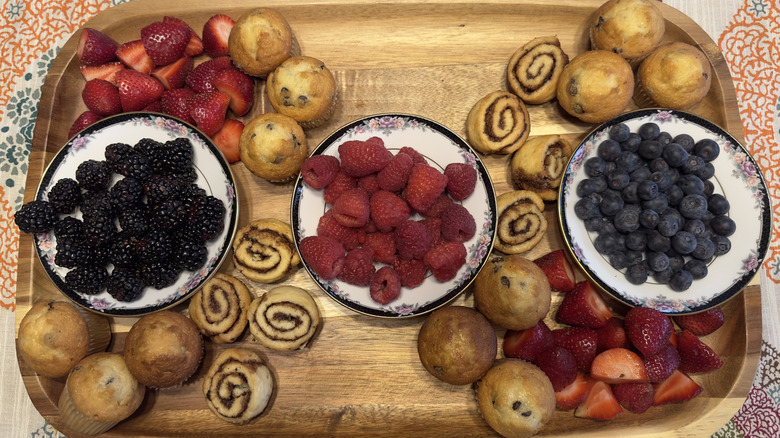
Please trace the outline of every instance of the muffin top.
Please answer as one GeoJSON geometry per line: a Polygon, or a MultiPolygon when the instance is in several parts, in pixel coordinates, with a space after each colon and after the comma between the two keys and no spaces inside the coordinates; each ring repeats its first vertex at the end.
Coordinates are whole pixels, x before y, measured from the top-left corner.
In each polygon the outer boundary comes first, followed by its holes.
{"type": "Polygon", "coordinates": [[[34,304],[22,320],[19,330],[19,351],[24,361],[39,374],[55,378],[65,376],[88,353],[89,345],[89,335],[86,323],[81,315],[72,304],[61,301],[41,301],[34,304]]]}
{"type": "Polygon", "coordinates": [[[611,51],[627,59],[636,59],[646,55],[661,43],[665,30],[665,22],[663,16],[657,6],[651,0],[609,0],[596,10],[591,20],[590,32],[592,45],[596,49],[611,51]]]}
{"type": "Polygon", "coordinates": [[[283,61],[291,56],[294,50],[293,43],[293,34],[288,22],[278,11],[270,8],[256,8],[245,13],[236,21],[228,39],[228,48],[231,59],[235,65],[248,74],[261,77],[265,77],[283,61]]]}
{"type": "Polygon", "coordinates": [[[673,42],[661,46],[655,50],[643,60],[637,73],[639,81],[642,87],[652,100],[660,106],[676,109],[684,109],[694,105],[703,99],[711,87],[711,67],[709,61],[703,52],[694,46],[681,42],[673,42]]]}
{"type": "Polygon", "coordinates": [[[295,56],[284,61],[268,76],[266,89],[270,103],[277,112],[287,115],[299,122],[306,122],[316,119],[328,111],[333,104],[336,96],[336,83],[332,73],[321,60],[308,56],[295,56]]]}
{"type": "Polygon", "coordinates": [[[93,420],[105,422],[120,421],[128,417],[140,406],[145,394],[145,389],[133,376],[129,371],[121,354],[104,352],[90,355],[79,362],[70,374],[67,381],[68,391],[73,403],[79,412],[93,420]]]}
{"type": "Polygon", "coordinates": [[[305,133],[299,124],[289,116],[277,113],[265,113],[251,120],[245,127],[239,140],[239,148],[241,160],[247,168],[257,176],[273,182],[281,182],[286,181],[294,177],[308,154],[308,149],[305,133]]]}

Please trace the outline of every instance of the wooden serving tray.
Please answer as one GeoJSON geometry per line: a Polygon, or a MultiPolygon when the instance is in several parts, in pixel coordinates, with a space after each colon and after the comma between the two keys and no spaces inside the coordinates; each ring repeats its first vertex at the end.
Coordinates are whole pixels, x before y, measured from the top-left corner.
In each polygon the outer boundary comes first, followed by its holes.
{"type": "MultiPolygon", "coordinates": [[[[556,33],[570,59],[588,49],[586,20],[602,0],[494,1],[488,3],[348,0],[264,1],[287,17],[305,54],[322,59],[336,75],[340,94],[336,113],[326,125],[306,132],[311,150],[330,132],[357,118],[382,112],[403,112],[434,119],[464,136],[466,115],[477,99],[494,90],[506,89],[504,67],[515,50],[534,37],[556,33]]],[[[320,331],[304,351],[278,352],[261,347],[247,333],[236,345],[258,351],[271,365],[277,388],[265,413],[245,426],[233,426],[216,418],[208,409],[200,388],[205,369],[218,351],[226,347],[207,342],[204,362],[197,374],[180,387],[148,392],[140,410],[106,434],[112,436],[190,435],[395,436],[406,434],[433,436],[495,436],[480,416],[471,386],[453,386],[440,382],[423,370],[416,352],[416,335],[425,317],[399,320],[363,316],[341,306],[316,287],[303,268],[281,282],[305,287],[313,294],[324,316],[320,331]]],[[[699,397],[685,404],[656,407],[641,415],[625,413],[613,421],[601,422],[575,418],[571,411],[558,411],[540,435],[569,436],[603,436],[607,434],[674,436],[707,436],[723,426],[743,404],[757,366],[761,342],[760,289],[755,283],[725,305],[726,325],[705,340],[726,362],[720,370],[695,378],[705,389],[699,397]]],[[[27,182],[26,201],[31,201],[45,167],[66,140],[67,132],[76,115],[85,109],[80,97],[84,81],[78,69],[76,32],[54,60],[45,83],[34,134],[27,182]]],[[[177,1],[138,0],[103,11],[86,24],[122,42],[140,38],[140,28],[169,14],[181,18],[199,32],[208,17],[221,12],[236,19],[250,7],[237,0],[215,2],[211,0],[177,1]]],[[[689,18],[669,6],[658,4],[667,20],[666,39],[698,44],[709,57],[715,70],[710,94],[693,112],[712,120],[742,140],[742,127],[728,68],[715,43],[689,18]]],[[[240,227],[254,219],[269,217],[289,221],[292,184],[271,184],[256,177],[238,162],[232,166],[239,187],[240,227]]],[[[16,318],[16,328],[35,300],[63,298],[44,272],[34,252],[31,236],[21,235],[16,318]]],[[[559,133],[576,145],[593,127],[570,117],[555,104],[529,105],[532,135],[559,133]]],[[[57,402],[65,380],[40,377],[20,361],[20,371],[32,401],[44,417],[65,434],[73,435],[58,417],[57,402]]],[[[546,238],[525,256],[531,259],[564,246],[557,223],[556,204],[548,203],[546,214],[550,222],[546,238]]],[[[498,194],[514,190],[508,171],[508,156],[483,157],[498,194]]],[[[112,318],[112,351],[122,351],[125,335],[135,318],[112,318]]],[[[258,81],[256,105],[247,119],[270,109],[258,81]]],[[[473,306],[472,293],[467,290],[454,303],[473,306]]],[[[270,286],[248,283],[256,294],[270,286]]],[[[234,273],[229,260],[220,271],[234,273]]],[[[553,309],[562,296],[554,292],[553,309]]],[[[496,328],[500,343],[505,331],[496,328]]]]}

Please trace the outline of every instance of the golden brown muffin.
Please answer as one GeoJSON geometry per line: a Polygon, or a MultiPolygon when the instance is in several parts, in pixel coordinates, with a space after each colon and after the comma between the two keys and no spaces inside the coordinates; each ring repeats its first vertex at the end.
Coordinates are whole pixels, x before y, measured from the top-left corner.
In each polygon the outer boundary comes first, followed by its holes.
{"type": "Polygon", "coordinates": [[[123,354],[129,370],[138,381],[150,388],[166,388],[181,384],[195,373],[202,359],[204,352],[203,339],[197,327],[189,318],[176,312],[164,310],[141,317],[134,323],[126,337],[123,354]]]}
{"type": "Polygon", "coordinates": [[[102,352],[88,356],[78,363],[69,375],[58,403],[60,419],[74,431],[90,435],[97,435],[110,429],[136,411],[144,399],[146,388],[137,381],[128,369],[122,355],[115,353],[102,352]]]}
{"type": "Polygon", "coordinates": [[[243,227],[237,232],[232,245],[234,262],[237,270],[252,281],[260,283],[272,283],[280,280],[294,267],[300,265],[300,257],[295,247],[292,230],[289,224],[273,218],[257,219],[243,227]]]}
{"type": "Polygon", "coordinates": [[[535,136],[528,140],[525,145],[513,154],[510,164],[512,179],[518,188],[535,192],[544,200],[552,201],[557,199],[562,177],[572,153],[572,147],[566,139],[558,135],[535,136]]]}
{"type": "Polygon", "coordinates": [[[637,73],[637,103],[641,106],[657,106],[680,110],[689,108],[701,102],[709,91],[711,84],[711,68],[709,60],[703,52],[692,45],[681,42],[672,42],[659,47],[643,60],[637,73]]]}
{"type": "Polygon", "coordinates": [[[533,191],[527,190],[517,190],[510,192],[505,192],[497,197],[497,222],[494,248],[506,254],[520,254],[531,250],[541,241],[548,227],[547,221],[543,213],[545,205],[543,199],[533,191]]]}
{"type": "Polygon", "coordinates": [[[611,52],[603,50],[595,50],[586,52],[575,57],[565,68],[558,83],[557,96],[560,105],[569,114],[587,123],[601,123],[611,119],[624,111],[630,102],[633,95],[634,85],[634,78],[632,68],[625,59],[611,52]]]}
{"type": "Polygon", "coordinates": [[[279,113],[289,116],[294,119],[306,130],[320,126],[331,117],[335,109],[337,97],[337,90],[334,76],[321,60],[308,56],[295,56],[283,61],[268,77],[266,83],[266,92],[269,100],[274,109],[279,113]]]}
{"type": "Polygon", "coordinates": [[[495,361],[497,350],[497,339],[492,325],[482,314],[469,307],[451,305],[433,311],[423,324],[418,334],[417,343],[418,354],[425,369],[439,380],[455,385],[471,384],[484,375],[495,361]]]}
{"type": "Polygon", "coordinates": [[[283,285],[274,288],[252,301],[248,313],[249,329],[255,339],[267,347],[277,350],[292,350],[304,348],[314,335],[320,323],[321,316],[316,302],[306,290],[295,286],[283,285]]]}
{"type": "Polygon", "coordinates": [[[301,126],[291,117],[277,113],[265,113],[254,118],[245,127],[239,139],[239,145],[240,159],[249,170],[257,176],[272,182],[284,183],[291,180],[298,174],[301,165],[308,155],[307,139],[301,126]]]}
{"type": "Polygon", "coordinates": [[[238,278],[218,272],[214,277],[207,281],[199,291],[191,298],[188,308],[188,315],[198,327],[201,333],[215,343],[233,343],[244,331],[248,322],[247,312],[253,296],[248,289],[238,278]]]}
{"type": "Polygon", "coordinates": [[[532,261],[518,255],[493,256],[476,277],[474,284],[474,294],[475,306],[488,320],[501,327],[512,330],[522,330],[535,326],[538,321],[546,316],[551,306],[551,288],[545,273],[532,261]]]}
{"type": "Polygon", "coordinates": [[[286,59],[299,54],[300,50],[291,28],[284,16],[274,9],[262,7],[250,10],[245,13],[235,22],[228,39],[228,49],[232,62],[239,68],[248,74],[259,77],[264,78],[286,59]]]}
{"type": "Polygon", "coordinates": [[[87,355],[105,350],[110,342],[111,332],[108,319],[102,316],[81,311],[72,303],[61,301],[39,301],[33,305],[21,321],[18,337],[18,350],[21,357],[36,373],[48,377],[56,378],[66,376],[76,364],[87,355]]]}
{"type": "Polygon", "coordinates": [[[216,357],[206,373],[202,386],[202,390],[209,408],[218,418],[228,422],[241,425],[247,423],[260,414],[266,407],[273,393],[274,385],[273,377],[269,368],[260,356],[251,350],[235,348],[231,348],[223,351],[216,357]]]}
{"type": "Polygon", "coordinates": [[[591,18],[590,27],[590,34],[591,44],[594,49],[611,51],[621,56],[634,64],[648,54],[660,44],[665,32],[665,19],[653,0],[609,0],[596,10],[591,18]]]}
{"type": "Polygon", "coordinates": [[[528,438],[539,432],[551,419],[554,414],[556,405],[554,389],[549,379],[541,369],[531,363],[518,359],[507,358],[497,362],[476,385],[476,396],[480,413],[485,420],[496,432],[505,437],[518,438],[528,438]]]}
{"type": "Polygon", "coordinates": [[[510,154],[522,146],[530,133],[530,118],[526,106],[518,96],[505,91],[495,91],[485,96],[476,103],[469,112],[466,123],[466,133],[470,145],[479,152],[487,155],[492,154],[510,154]]]}
{"type": "Polygon", "coordinates": [[[510,89],[525,102],[531,104],[539,104],[547,102],[556,97],[557,84],[563,69],[569,60],[568,56],[564,53],[556,36],[549,36],[536,38],[525,44],[514,53],[507,64],[507,78],[510,89]]]}

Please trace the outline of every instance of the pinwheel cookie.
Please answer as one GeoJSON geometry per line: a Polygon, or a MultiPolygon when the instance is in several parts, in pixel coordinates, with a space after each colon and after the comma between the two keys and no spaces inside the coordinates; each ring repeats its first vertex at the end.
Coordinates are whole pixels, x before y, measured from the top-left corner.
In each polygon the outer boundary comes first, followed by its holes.
{"type": "Polygon", "coordinates": [[[300,264],[300,258],[295,248],[292,231],[289,224],[279,220],[267,218],[253,221],[238,231],[232,245],[234,253],[233,257],[236,269],[251,280],[260,283],[272,283],[279,280],[285,276],[291,268],[300,264]]]}
{"type": "Polygon", "coordinates": [[[556,36],[550,36],[536,38],[525,44],[513,54],[507,66],[507,78],[510,89],[525,102],[531,104],[539,104],[547,102],[555,98],[556,94],[557,84],[563,69],[569,60],[568,56],[564,53],[556,36]]]}
{"type": "Polygon", "coordinates": [[[487,95],[478,101],[470,111],[467,118],[466,127],[467,138],[472,147],[483,154],[510,154],[522,146],[530,133],[530,118],[526,106],[518,96],[505,91],[496,91],[487,95]]]}
{"type": "Polygon", "coordinates": [[[206,374],[202,386],[202,390],[210,410],[219,418],[225,421],[236,424],[245,424],[264,411],[273,393],[274,385],[272,373],[264,361],[257,353],[246,349],[231,348],[225,350],[216,357],[206,374]]]}
{"type": "Polygon", "coordinates": [[[247,312],[253,296],[245,285],[238,279],[229,275],[218,273],[204,285],[202,289],[194,295],[190,301],[188,309],[190,318],[194,321],[202,334],[206,336],[212,341],[218,343],[233,343],[244,331],[248,322],[247,312]]]}
{"type": "Polygon", "coordinates": [[[512,180],[518,188],[535,192],[544,200],[549,201],[557,199],[562,176],[572,152],[572,147],[566,139],[558,135],[535,136],[528,140],[525,145],[514,153],[510,162],[512,180]]]}
{"type": "Polygon", "coordinates": [[[256,340],[266,346],[278,350],[293,350],[303,348],[314,335],[320,323],[320,311],[315,301],[306,290],[293,286],[279,286],[272,289],[253,301],[249,309],[249,329],[256,340]]]}
{"type": "Polygon", "coordinates": [[[543,214],[544,206],[544,201],[534,192],[526,190],[518,190],[504,193],[497,197],[497,207],[498,213],[496,233],[494,248],[506,254],[519,254],[530,250],[540,242],[547,229],[547,220],[543,214]]]}

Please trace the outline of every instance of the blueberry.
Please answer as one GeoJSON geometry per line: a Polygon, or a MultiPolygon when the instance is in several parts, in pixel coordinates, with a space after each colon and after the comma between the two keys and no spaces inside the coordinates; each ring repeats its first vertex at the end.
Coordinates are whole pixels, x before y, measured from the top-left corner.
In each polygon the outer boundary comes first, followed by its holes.
{"type": "Polygon", "coordinates": [[[606,180],[608,184],[608,187],[614,190],[622,190],[628,185],[630,181],[630,177],[626,171],[618,169],[606,174],[606,180]]]}
{"type": "Polygon", "coordinates": [[[675,235],[671,237],[671,245],[673,250],[680,254],[684,255],[692,253],[696,249],[697,245],[697,238],[691,233],[683,230],[679,230],[675,235]]]}
{"type": "Polygon", "coordinates": [[[577,196],[583,198],[595,192],[594,182],[590,179],[583,179],[577,184],[576,191],[577,196]]]}
{"type": "Polygon", "coordinates": [[[712,194],[708,199],[708,210],[716,215],[723,215],[729,212],[730,208],[730,204],[724,196],[720,194],[712,194]]]}
{"type": "Polygon", "coordinates": [[[664,192],[667,198],[669,205],[673,206],[677,206],[685,195],[684,191],[676,184],[671,186],[664,192]]]}
{"type": "Polygon", "coordinates": [[[656,211],[652,209],[643,209],[639,216],[640,225],[647,229],[655,229],[660,219],[660,215],[656,211]]]}
{"type": "Polygon", "coordinates": [[[705,138],[695,143],[694,148],[694,154],[701,157],[703,160],[708,162],[713,160],[718,157],[720,150],[718,143],[711,139],[705,138]]]}
{"type": "Polygon", "coordinates": [[[618,237],[615,233],[609,233],[601,232],[594,240],[594,246],[597,251],[601,254],[606,255],[612,254],[621,249],[618,237]]]}
{"type": "Polygon", "coordinates": [[[629,127],[624,123],[619,123],[614,125],[609,129],[608,134],[609,138],[617,142],[623,142],[629,139],[631,132],[629,127]]]}
{"type": "Polygon", "coordinates": [[[585,197],[598,206],[601,202],[603,198],[600,192],[595,192],[585,196],[585,197]]]}
{"type": "Polygon", "coordinates": [[[588,198],[583,198],[575,203],[574,208],[574,212],[577,217],[582,220],[589,219],[595,217],[600,217],[601,215],[599,212],[599,207],[595,204],[588,198]]]}
{"type": "Polygon", "coordinates": [[[696,155],[689,155],[689,157],[684,164],[680,167],[681,171],[685,174],[693,174],[693,175],[697,174],[704,165],[705,161],[700,157],[696,155]]]}
{"type": "Polygon", "coordinates": [[[703,181],[704,187],[703,194],[706,198],[707,197],[711,196],[714,192],[714,184],[711,179],[707,179],[703,181]]]}
{"type": "Polygon", "coordinates": [[[584,164],[584,170],[586,174],[591,177],[595,177],[603,175],[605,171],[606,163],[601,157],[595,156],[586,160],[584,164]]]}
{"type": "Polygon", "coordinates": [[[671,176],[669,171],[657,171],[650,174],[650,180],[656,183],[660,192],[663,192],[672,185],[672,181],[671,176]]]}
{"type": "Polygon", "coordinates": [[[687,152],[691,153],[693,152],[695,143],[693,137],[688,134],[679,134],[673,138],[673,142],[681,145],[687,152]]]}
{"type": "Polygon", "coordinates": [[[616,252],[609,255],[608,260],[612,267],[618,270],[621,270],[629,266],[628,259],[624,252],[616,252]]]}
{"type": "Polygon", "coordinates": [[[689,153],[680,145],[676,143],[670,143],[664,147],[661,157],[667,162],[669,166],[674,167],[678,167],[682,165],[687,161],[689,157],[689,153]]]}
{"type": "Polygon", "coordinates": [[[647,235],[647,248],[650,250],[660,252],[665,252],[671,249],[671,239],[661,234],[656,230],[650,230],[647,235]]]}
{"type": "Polygon", "coordinates": [[[652,160],[661,156],[664,146],[659,142],[655,140],[643,140],[640,144],[637,152],[639,156],[646,160],[652,160]]]}
{"type": "Polygon", "coordinates": [[[719,235],[727,237],[731,236],[735,232],[736,228],[736,224],[732,219],[727,216],[723,215],[717,215],[710,220],[710,225],[712,228],[713,232],[719,235]]]}
{"type": "Polygon", "coordinates": [[[631,181],[635,181],[640,182],[649,179],[651,172],[648,166],[642,165],[630,173],[630,177],[631,181]]]}
{"type": "Polygon", "coordinates": [[[677,271],[683,268],[685,261],[686,261],[684,256],[671,249],[665,252],[665,253],[669,258],[670,263],[670,267],[673,271],[677,271]]]}
{"type": "Polygon", "coordinates": [[[646,209],[651,209],[657,211],[663,211],[667,209],[669,205],[667,196],[663,193],[659,193],[655,198],[642,202],[642,207],[646,209]]]}
{"type": "Polygon", "coordinates": [[[627,280],[631,283],[635,285],[639,285],[645,283],[648,277],[648,271],[646,267],[641,263],[637,263],[632,265],[627,268],[625,276],[627,280]]]}
{"type": "Polygon", "coordinates": [[[630,151],[622,151],[615,160],[615,163],[618,169],[622,169],[629,173],[630,173],[637,169],[640,165],[640,160],[639,156],[635,153],[630,151]]]}
{"type": "Polygon", "coordinates": [[[696,194],[690,194],[684,196],[680,202],[678,208],[679,213],[686,219],[700,219],[707,210],[708,208],[708,202],[704,196],[696,194]]]}
{"type": "Polygon", "coordinates": [[[629,266],[642,262],[644,258],[643,250],[632,250],[630,249],[625,252],[629,266]]]}
{"type": "Polygon", "coordinates": [[[729,252],[731,248],[731,244],[730,239],[724,236],[717,235],[713,235],[710,239],[713,243],[715,248],[713,256],[720,256],[724,255],[729,252]]]}
{"type": "Polygon", "coordinates": [[[647,164],[651,172],[663,171],[667,171],[670,167],[666,160],[663,157],[659,157],[652,160],[647,164]]]}
{"type": "Polygon", "coordinates": [[[663,146],[665,146],[673,142],[673,138],[672,137],[668,132],[663,131],[658,134],[658,135],[655,139],[655,140],[660,142],[663,146]]]}
{"type": "Polygon", "coordinates": [[[640,182],[637,187],[637,195],[640,199],[644,201],[648,201],[657,197],[659,193],[659,189],[657,183],[651,180],[647,179],[640,182]]]}
{"type": "Polygon", "coordinates": [[[608,138],[600,143],[597,148],[597,155],[601,158],[606,161],[614,161],[620,154],[621,150],[620,146],[618,142],[612,139],[608,138]]]}
{"type": "Polygon", "coordinates": [[[599,209],[603,215],[608,216],[613,216],[620,210],[624,207],[624,202],[619,192],[612,190],[605,190],[602,195],[603,199],[599,205],[599,209]]]}
{"type": "Polygon", "coordinates": [[[657,124],[650,122],[645,123],[638,128],[637,132],[641,138],[645,140],[650,139],[656,138],[660,133],[660,128],[657,124]]]}
{"type": "Polygon", "coordinates": [[[684,269],[681,269],[673,274],[669,282],[669,286],[674,290],[680,292],[687,290],[692,285],[693,277],[690,272],[684,269]]]}
{"type": "Polygon", "coordinates": [[[683,224],[685,220],[685,219],[679,212],[678,210],[672,207],[667,207],[665,210],[660,213],[662,217],[663,216],[665,215],[672,216],[679,222],[680,226],[681,228],[683,224]]]}
{"type": "Polygon", "coordinates": [[[635,251],[644,251],[647,246],[647,237],[646,233],[639,231],[628,232],[625,239],[627,249],[635,251]]]}
{"type": "Polygon", "coordinates": [[[584,224],[587,231],[595,232],[599,232],[603,230],[605,221],[609,220],[600,215],[594,217],[584,220],[584,224]]]}
{"type": "Polygon", "coordinates": [[[677,233],[680,227],[680,222],[675,216],[666,214],[662,214],[660,218],[659,222],[656,228],[660,234],[666,237],[670,237],[677,233]]]}
{"type": "Polygon", "coordinates": [[[714,176],[715,170],[714,165],[710,162],[705,161],[703,166],[694,174],[703,180],[708,180],[714,176]]]}
{"type": "Polygon", "coordinates": [[[635,204],[641,201],[638,195],[637,190],[639,185],[640,184],[634,181],[630,181],[626,187],[621,190],[621,195],[625,203],[635,204]]]}
{"type": "Polygon", "coordinates": [[[706,228],[704,223],[699,219],[689,219],[684,222],[682,229],[685,231],[689,232],[695,236],[698,237],[702,236],[705,232],[706,228]]]}
{"type": "Polygon", "coordinates": [[[605,175],[614,170],[617,169],[617,166],[615,162],[613,161],[605,161],[604,173],[605,175]]]}
{"type": "Polygon", "coordinates": [[[658,283],[663,284],[668,284],[671,278],[675,271],[670,268],[668,268],[662,271],[654,272],[652,276],[654,280],[658,283]]]}
{"type": "Polygon", "coordinates": [[[677,184],[682,190],[686,195],[695,194],[701,195],[704,191],[704,184],[702,180],[698,177],[694,175],[689,174],[687,175],[682,175],[678,181],[677,184]]]}
{"type": "Polygon", "coordinates": [[[700,237],[696,239],[697,244],[695,249],[691,252],[691,256],[697,259],[702,260],[708,260],[712,258],[715,254],[716,249],[715,244],[711,239],[700,237]]]}
{"type": "Polygon", "coordinates": [[[602,174],[602,176],[598,176],[590,178],[592,182],[594,187],[594,191],[597,193],[600,193],[604,191],[608,186],[605,178],[602,174]]]}
{"type": "Polygon", "coordinates": [[[622,233],[627,233],[635,231],[639,228],[639,215],[637,211],[633,209],[622,209],[616,213],[614,220],[614,225],[617,230],[622,233]]]}
{"type": "Polygon", "coordinates": [[[640,142],[641,144],[642,138],[636,133],[631,133],[626,141],[621,142],[621,150],[626,151],[637,152],[640,142]]]}
{"type": "Polygon", "coordinates": [[[666,270],[669,266],[669,258],[666,254],[662,252],[650,251],[647,255],[648,266],[650,270],[656,272],[666,270]]]}
{"type": "Polygon", "coordinates": [[[671,168],[667,170],[667,172],[670,178],[672,184],[676,184],[678,182],[681,175],[678,169],[679,168],[671,168]]]}
{"type": "Polygon", "coordinates": [[[694,280],[699,279],[706,277],[708,270],[706,263],[700,260],[692,259],[684,264],[684,270],[690,272],[694,280]]]}

